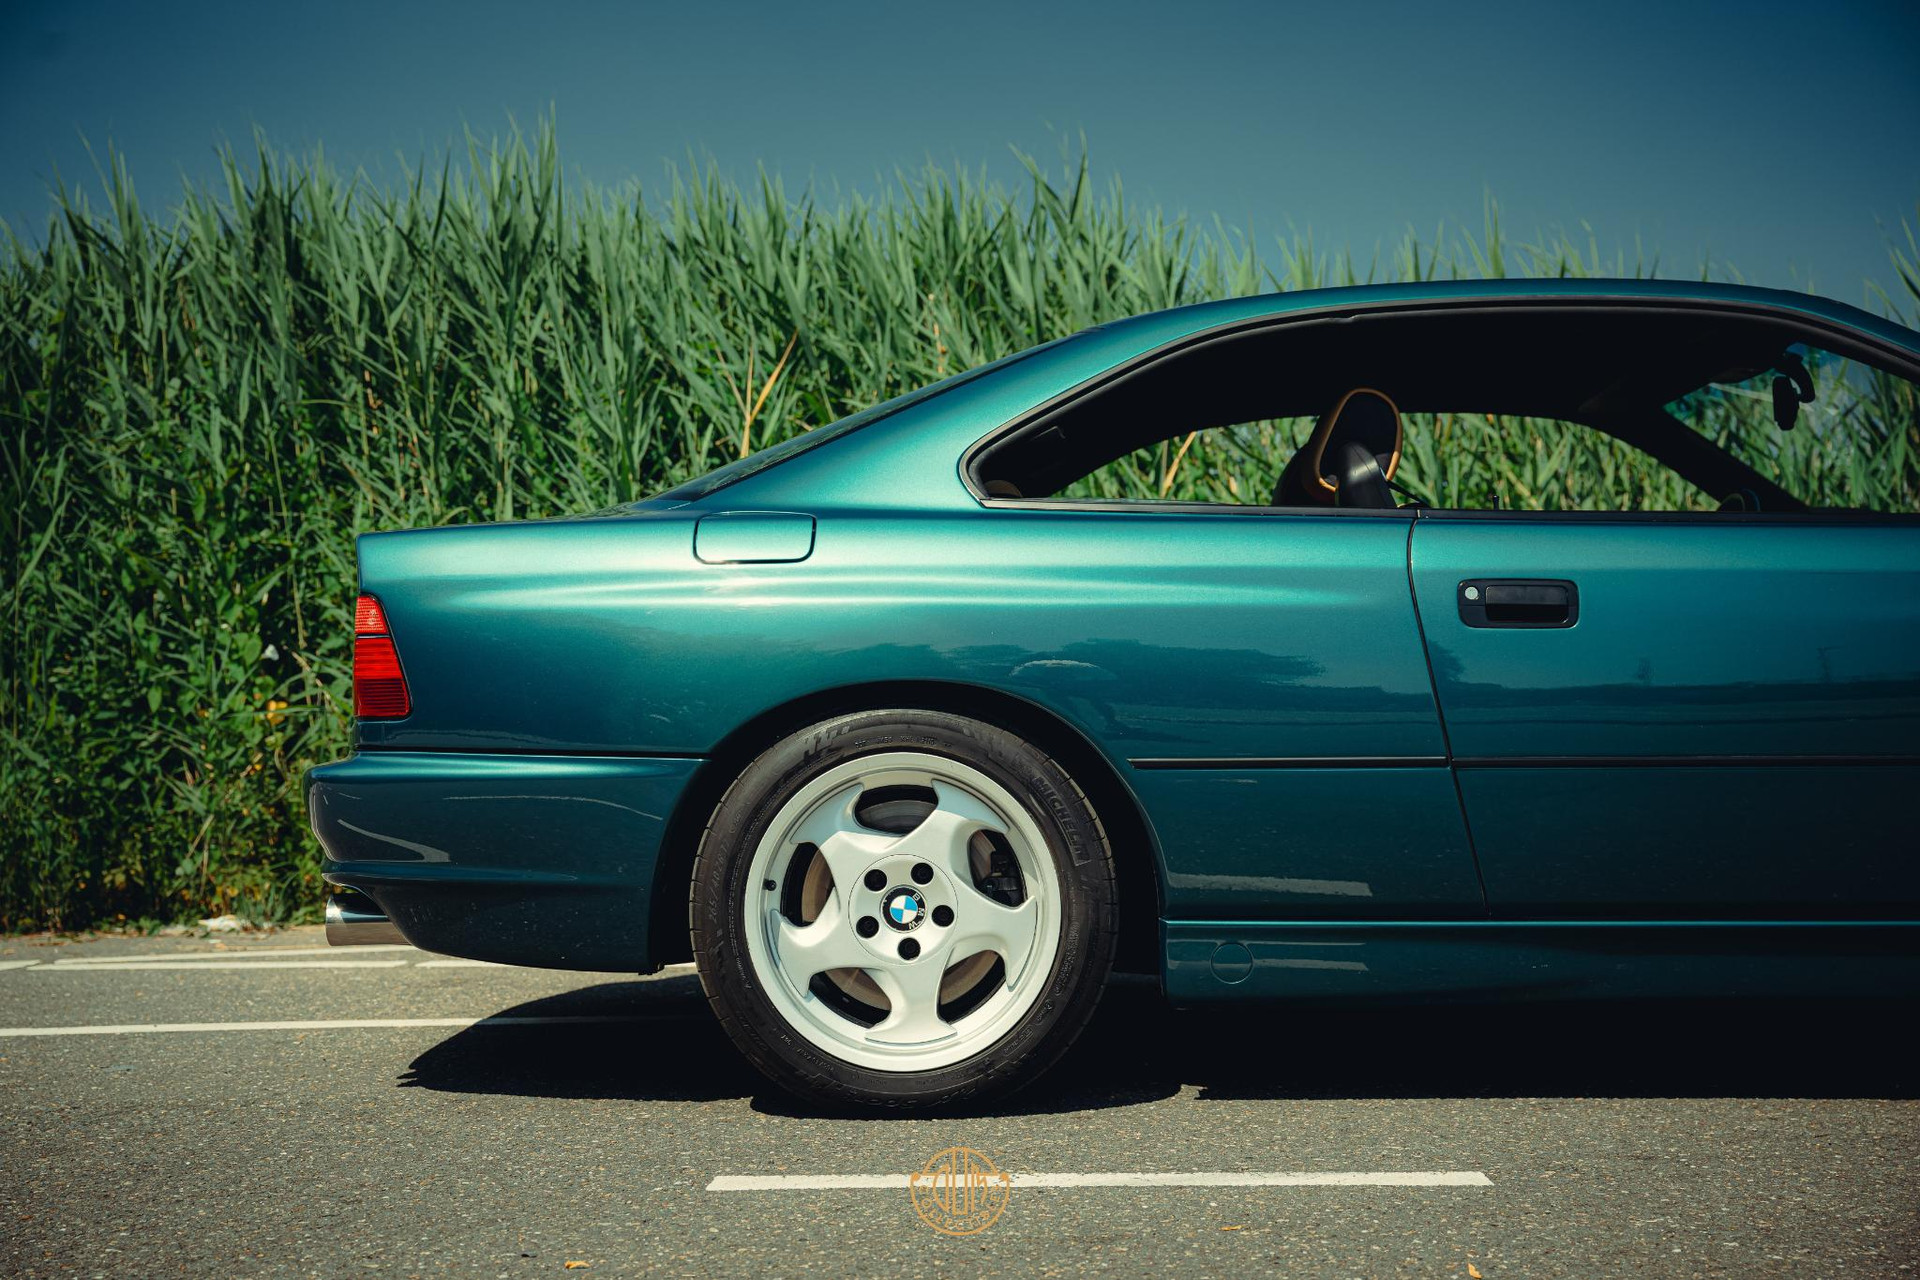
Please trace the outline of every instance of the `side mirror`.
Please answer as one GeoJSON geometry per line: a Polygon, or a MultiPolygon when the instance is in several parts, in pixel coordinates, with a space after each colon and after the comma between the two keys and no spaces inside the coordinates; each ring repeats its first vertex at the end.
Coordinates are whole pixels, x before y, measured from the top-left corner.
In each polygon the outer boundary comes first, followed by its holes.
{"type": "Polygon", "coordinates": [[[1800,400],[1790,378],[1778,375],[1772,382],[1773,415],[1779,430],[1791,431],[1796,425],[1799,412],[1800,400]]]}
{"type": "Polygon", "coordinates": [[[1782,355],[1774,365],[1779,374],[1772,383],[1773,414],[1777,425],[1783,431],[1790,431],[1796,426],[1800,404],[1813,402],[1814,390],[1811,377],[1803,361],[1791,352],[1782,355]]]}

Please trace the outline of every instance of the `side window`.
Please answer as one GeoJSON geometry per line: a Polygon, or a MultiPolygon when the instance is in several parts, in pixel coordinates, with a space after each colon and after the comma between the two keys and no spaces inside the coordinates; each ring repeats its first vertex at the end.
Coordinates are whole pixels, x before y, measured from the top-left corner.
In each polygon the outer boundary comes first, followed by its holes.
{"type": "Polygon", "coordinates": [[[1390,509],[1414,505],[1461,510],[1795,513],[1828,510],[1911,513],[1920,508],[1920,394],[1908,377],[1806,345],[1803,331],[1769,314],[1601,305],[1424,312],[1278,325],[1208,339],[1132,368],[989,443],[972,462],[976,491],[991,499],[1390,509]]]}
{"type": "Polygon", "coordinates": [[[1122,455],[1066,486],[1056,495],[1061,498],[1107,501],[1186,502],[1262,505],[1269,501],[1286,460],[1301,446],[1315,422],[1312,418],[1292,417],[1181,432],[1122,455]]]}
{"type": "Polygon", "coordinates": [[[1432,507],[1459,510],[1584,511],[1714,511],[1720,500],[1692,485],[1650,455],[1590,426],[1558,419],[1509,414],[1428,412],[1404,414],[1405,449],[1395,482],[1413,499],[1432,507]]]}
{"type": "Polygon", "coordinates": [[[1787,350],[1783,368],[1735,370],[1665,406],[1668,413],[1813,509],[1913,513],[1920,510],[1920,387],[1896,374],[1802,343],[1787,350]]]}
{"type": "MultiPolygon", "coordinates": [[[[1401,414],[1405,442],[1393,482],[1402,502],[1457,509],[1621,511],[1636,510],[1714,510],[1719,501],[1685,482],[1647,454],[1588,426],[1554,419],[1468,412],[1401,414]]],[[[1050,496],[1066,500],[1165,502],[1266,505],[1273,497],[1281,468],[1312,432],[1316,417],[1291,417],[1182,432],[1108,462],[1050,496]]]]}

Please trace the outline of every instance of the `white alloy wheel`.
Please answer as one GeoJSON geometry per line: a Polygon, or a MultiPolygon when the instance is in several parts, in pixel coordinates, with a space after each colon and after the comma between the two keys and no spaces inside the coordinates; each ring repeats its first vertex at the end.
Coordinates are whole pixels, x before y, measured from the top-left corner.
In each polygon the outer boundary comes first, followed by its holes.
{"type": "Polygon", "coordinates": [[[1043,990],[1059,946],[1061,919],[1059,879],[1039,826],[1007,789],[978,769],[957,760],[922,752],[894,751],[846,760],[809,781],[780,807],[755,848],[744,888],[743,930],[754,973],[777,1014],[795,1032],[832,1058],[876,1072],[918,1072],[947,1067],[995,1044],[1026,1015],[1043,990]]]}

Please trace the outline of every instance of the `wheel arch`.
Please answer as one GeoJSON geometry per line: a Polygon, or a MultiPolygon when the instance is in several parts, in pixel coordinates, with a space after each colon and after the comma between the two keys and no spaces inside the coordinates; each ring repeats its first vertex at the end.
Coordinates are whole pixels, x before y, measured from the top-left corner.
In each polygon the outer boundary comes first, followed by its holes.
{"type": "Polygon", "coordinates": [[[1027,739],[1053,758],[1086,793],[1113,849],[1121,912],[1115,969],[1160,976],[1159,923],[1164,890],[1160,849],[1150,818],[1113,763],[1084,732],[1049,708],[986,686],[937,681],[887,681],[844,686],[809,694],[766,710],[731,731],[716,745],[688,785],[670,817],[652,879],[647,950],[654,967],[691,957],[687,909],[693,861],[708,820],[726,790],[755,757],[787,735],[834,716],[874,710],[897,709],[942,712],[987,722],[1027,739]]]}

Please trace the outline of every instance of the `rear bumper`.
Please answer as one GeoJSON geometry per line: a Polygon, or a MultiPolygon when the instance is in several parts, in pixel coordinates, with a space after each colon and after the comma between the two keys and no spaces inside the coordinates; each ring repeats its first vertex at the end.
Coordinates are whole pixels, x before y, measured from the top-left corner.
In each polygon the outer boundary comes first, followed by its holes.
{"type": "Polygon", "coordinates": [[[325,849],[324,880],[367,896],[410,943],[443,954],[522,965],[608,971],[637,971],[650,968],[647,931],[650,889],[668,821],[699,759],[370,751],[310,771],[304,781],[310,824],[325,849]]]}

